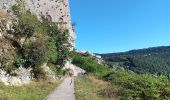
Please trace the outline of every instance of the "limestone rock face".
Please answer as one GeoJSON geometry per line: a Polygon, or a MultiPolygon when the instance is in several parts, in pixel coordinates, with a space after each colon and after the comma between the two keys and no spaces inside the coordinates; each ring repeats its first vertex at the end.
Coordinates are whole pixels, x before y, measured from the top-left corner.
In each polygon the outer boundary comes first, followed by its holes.
{"type": "Polygon", "coordinates": [[[8,33],[6,32],[11,30],[12,32],[12,19],[10,15],[11,14],[9,14],[4,10],[0,9],[0,36],[1,38],[3,34],[8,33]]]}
{"type": "MultiPolygon", "coordinates": [[[[60,28],[68,29],[70,33],[70,41],[73,46],[74,46],[75,34],[73,26],[71,22],[71,19],[69,5],[69,0],[20,0],[20,3],[23,4],[24,8],[23,9],[27,10],[25,11],[29,11],[35,15],[41,20],[42,17],[44,17],[53,22],[56,22],[60,28]]],[[[0,3],[0,9],[6,10],[6,11],[10,13],[11,12],[10,10],[13,5],[17,4],[19,0],[1,0],[0,3]]]]}
{"type": "MultiPolygon", "coordinates": [[[[61,28],[68,29],[70,34],[70,38],[69,39],[73,47],[72,48],[74,47],[75,34],[71,21],[69,6],[69,1],[67,0],[0,0],[0,82],[2,82],[7,85],[17,85],[28,84],[30,81],[31,83],[32,77],[31,73],[32,69],[30,68],[25,69],[27,68],[20,67],[15,73],[18,75],[13,76],[8,73],[7,71],[1,69],[5,66],[9,66],[13,63],[16,56],[16,50],[14,46],[13,48],[12,42],[14,37],[13,36],[9,31],[13,32],[12,25],[14,23],[13,20],[13,16],[15,19],[15,16],[10,12],[12,12],[11,9],[14,4],[18,5],[18,1],[20,1],[20,3],[23,3],[24,7],[23,9],[30,12],[38,17],[40,21],[41,19],[45,17],[47,19],[53,22],[57,23],[58,27],[61,28]]],[[[46,62],[42,67],[46,73],[47,77],[52,80],[60,79],[50,70],[51,69],[47,66],[46,62]]],[[[17,42],[21,42],[22,45],[25,40],[25,38],[20,38],[22,39],[17,41],[17,42]]],[[[31,38],[32,41],[36,40],[34,39],[36,38],[31,38]]]]}
{"type": "Polygon", "coordinates": [[[31,71],[32,69],[31,68],[25,69],[27,68],[20,67],[17,71],[17,75],[15,76],[13,76],[9,74],[5,71],[0,69],[0,82],[2,82],[6,85],[15,86],[13,85],[17,86],[20,86],[21,85],[30,83],[32,79],[31,71]]]}
{"type": "Polygon", "coordinates": [[[0,12],[0,17],[1,15],[0,20],[0,68],[3,66],[1,65],[6,66],[10,65],[10,62],[11,64],[16,54],[15,50],[12,45],[10,39],[7,39],[7,36],[10,34],[7,34],[7,31],[12,31],[12,21],[9,16],[9,14],[8,16],[5,12],[1,11],[0,12]]]}

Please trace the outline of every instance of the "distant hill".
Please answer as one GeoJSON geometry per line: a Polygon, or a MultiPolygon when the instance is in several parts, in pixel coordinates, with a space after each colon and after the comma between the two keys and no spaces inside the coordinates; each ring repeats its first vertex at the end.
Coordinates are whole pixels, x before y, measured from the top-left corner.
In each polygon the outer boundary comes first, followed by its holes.
{"type": "Polygon", "coordinates": [[[100,54],[98,54],[102,56],[102,58],[107,62],[105,63],[111,67],[117,66],[120,67],[124,67],[124,68],[132,71],[136,73],[150,73],[154,74],[159,75],[163,74],[169,76],[170,74],[170,46],[162,46],[160,47],[155,47],[143,49],[136,50],[132,50],[127,52],[116,53],[100,54]]]}

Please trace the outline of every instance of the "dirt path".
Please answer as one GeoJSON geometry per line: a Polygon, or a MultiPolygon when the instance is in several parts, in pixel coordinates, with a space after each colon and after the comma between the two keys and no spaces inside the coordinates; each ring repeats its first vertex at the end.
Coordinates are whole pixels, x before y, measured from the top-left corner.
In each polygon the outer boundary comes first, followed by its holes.
{"type": "Polygon", "coordinates": [[[75,78],[70,77],[66,78],[63,82],[64,83],[60,83],[62,84],[54,90],[46,99],[47,100],[75,100],[74,89],[74,79],[75,78]]]}

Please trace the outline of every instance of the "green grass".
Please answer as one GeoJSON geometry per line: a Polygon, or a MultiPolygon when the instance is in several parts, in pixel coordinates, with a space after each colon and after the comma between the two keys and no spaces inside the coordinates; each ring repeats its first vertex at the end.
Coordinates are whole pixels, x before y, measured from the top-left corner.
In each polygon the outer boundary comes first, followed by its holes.
{"type": "Polygon", "coordinates": [[[110,100],[107,98],[105,98],[100,95],[99,95],[101,90],[102,90],[101,86],[100,85],[95,83],[96,82],[93,82],[87,78],[85,77],[77,77],[75,80],[75,91],[76,99],[79,100],[110,100]]]}
{"type": "Polygon", "coordinates": [[[41,81],[43,82],[34,82],[28,85],[23,86],[19,87],[10,86],[6,86],[1,83],[0,84],[0,100],[42,100],[55,88],[59,85],[61,81],[58,81],[54,83],[47,82],[41,81]]]}

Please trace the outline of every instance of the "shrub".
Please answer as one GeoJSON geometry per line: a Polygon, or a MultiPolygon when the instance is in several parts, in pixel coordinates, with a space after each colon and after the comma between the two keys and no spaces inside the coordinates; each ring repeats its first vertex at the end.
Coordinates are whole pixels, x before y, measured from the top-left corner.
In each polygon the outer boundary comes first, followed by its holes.
{"type": "Polygon", "coordinates": [[[33,36],[34,32],[34,27],[27,25],[26,24],[23,31],[25,32],[23,32],[26,37],[29,38],[33,36]]]}
{"type": "Polygon", "coordinates": [[[14,66],[18,68],[19,67],[25,63],[25,59],[23,59],[23,57],[19,55],[15,58],[14,62],[14,66]]]}
{"type": "Polygon", "coordinates": [[[51,63],[48,64],[48,65],[51,70],[52,71],[57,75],[63,75],[64,74],[64,70],[63,72],[62,68],[55,67],[57,66],[51,63]]]}
{"type": "Polygon", "coordinates": [[[33,15],[29,12],[24,11],[23,5],[21,5],[25,2],[21,1],[17,1],[20,3],[18,5],[14,5],[12,8],[13,12],[18,18],[14,20],[14,26],[13,24],[14,33],[10,33],[14,35],[14,41],[13,46],[15,49],[17,53],[17,55],[11,67],[16,66],[13,68],[17,68],[21,66],[26,67],[32,67],[35,77],[39,78],[44,73],[41,68],[40,66],[44,63],[52,64],[52,70],[57,73],[62,73],[61,68],[57,68],[56,66],[58,65],[62,67],[69,58],[69,50],[70,44],[68,40],[69,40],[69,32],[68,30],[64,30],[58,29],[57,25],[55,23],[47,21],[48,20],[39,21],[35,15],[33,15]],[[21,41],[21,39],[25,39],[25,42],[21,41]]]}
{"type": "Polygon", "coordinates": [[[25,60],[25,64],[23,64],[27,67],[38,65],[42,65],[42,63],[46,61],[45,55],[48,51],[47,44],[46,45],[45,41],[38,40],[34,42],[33,42],[28,45],[25,45],[25,47],[23,47],[22,52],[23,57],[25,60]]]}
{"type": "Polygon", "coordinates": [[[47,46],[47,44],[42,41],[36,40],[38,41],[33,42],[23,46],[21,50],[18,52],[18,56],[15,59],[13,64],[16,68],[21,66],[21,65],[26,68],[31,67],[33,68],[33,72],[36,78],[41,78],[45,76],[42,68],[41,67],[42,64],[47,61],[45,56],[47,51],[48,51],[46,44],[47,46]]]}
{"type": "Polygon", "coordinates": [[[71,55],[72,59],[72,63],[76,65],[85,70],[86,70],[87,73],[93,73],[98,76],[101,77],[111,71],[110,70],[110,69],[105,66],[102,65],[97,63],[96,61],[95,63],[95,58],[91,57],[93,56],[89,56],[86,54],[84,55],[74,52],[73,51],[71,55]]]}
{"type": "Polygon", "coordinates": [[[148,74],[141,74],[143,75],[137,74],[131,74],[125,71],[123,71],[117,70],[119,71],[114,71],[105,76],[104,79],[108,81],[121,87],[118,94],[122,94],[120,96],[124,98],[143,99],[151,100],[154,99],[161,99],[170,98],[170,93],[169,89],[166,88],[170,88],[170,84],[169,80],[162,76],[158,77],[148,74]]]}
{"type": "Polygon", "coordinates": [[[55,64],[57,60],[58,55],[56,43],[54,39],[52,38],[51,37],[48,41],[48,51],[46,57],[47,55],[48,62],[53,63],[55,64]]]}
{"type": "Polygon", "coordinates": [[[66,30],[64,31],[59,34],[58,35],[56,40],[56,44],[58,53],[57,65],[59,65],[64,66],[64,65],[66,62],[67,61],[71,58],[69,57],[70,51],[70,47],[69,38],[69,34],[68,30],[66,30]]]}
{"type": "Polygon", "coordinates": [[[33,68],[34,77],[37,79],[46,79],[46,75],[43,69],[44,68],[39,67],[41,66],[37,66],[33,68]]]}
{"type": "Polygon", "coordinates": [[[28,38],[32,37],[35,32],[34,29],[34,27],[28,24],[22,23],[24,22],[19,21],[17,25],[16,23],[13,27],[13,28],[15,32],[14,33],[14,37],[15,35],[16,39],[21,39],[19,38],[24,37],[28,38]]]}
{"type": "Polygon", "coordinates": [[[20,7],[17,5],[13,5],[12,8],[13,14],[19,16],[20,12],[20,7]]]}

